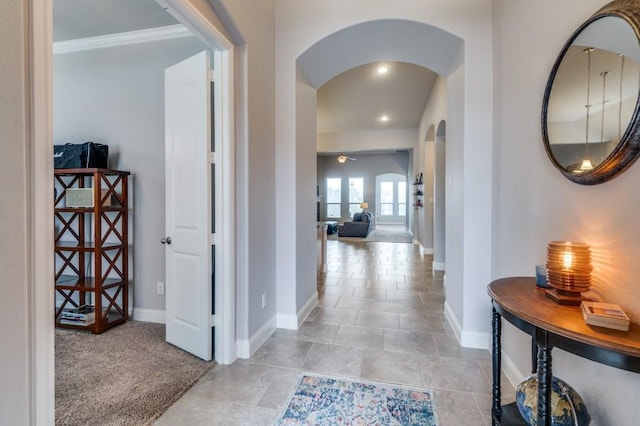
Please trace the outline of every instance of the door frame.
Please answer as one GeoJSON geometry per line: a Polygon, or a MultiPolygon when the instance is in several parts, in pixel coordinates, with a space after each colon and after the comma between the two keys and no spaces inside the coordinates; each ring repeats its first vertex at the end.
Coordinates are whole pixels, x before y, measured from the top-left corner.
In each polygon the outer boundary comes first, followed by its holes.
{"type": "MultiPolygon", "coordinates": [[[[31,250],[30,287],[28,313],[31,319],[28,353],[30,360],[29,373],[30,378],[28,401],[31,419],[30,424],[37,425],[54,424],[55,374],[54,347],[54,306],[51,279],[54,273],[53,256],[53,165],[51,160],[53,151],[53,70],[52,37],[53,20],[51,2],[43,0],[29,0],[27,8],[28,45],[30,62],[28,88],[30,95],[30,128],[32,147],[30,155],[31,193],[31,210],[32,214],[28,237],[31,250]]],[[[196,8],[187,0],[155,0],[162,6],[171,10],[171,14],[203,41],[216,57],[216,77],[221,83],[221,106],[219,126],[222,136],[222,150],[221,154],[223,203],[220,234],[217,243],[227,249],[221,263],[221,287],[216,289],[216,313],[219,319],[215,337],[215,358],[220,363],[231,363],[236,358],[235,331],[235,247],[232,231],[235,227],[235,203],[234,154],[232,142],[234,138],[233,102],[234,84],[234,45],[196,8]]]]}

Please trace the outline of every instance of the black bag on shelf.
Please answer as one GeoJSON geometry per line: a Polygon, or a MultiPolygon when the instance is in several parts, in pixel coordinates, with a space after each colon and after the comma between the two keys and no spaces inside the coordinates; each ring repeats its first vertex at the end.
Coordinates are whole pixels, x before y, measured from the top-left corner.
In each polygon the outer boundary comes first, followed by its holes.
{"type": "Polygon", "coordinates": [[[60,169],[91,168],[108,168],[108,145],[95,143],[90,141],[79,144],[74,144],[68,143],[64,145],[54,145],[54,169],[60,169]]]}

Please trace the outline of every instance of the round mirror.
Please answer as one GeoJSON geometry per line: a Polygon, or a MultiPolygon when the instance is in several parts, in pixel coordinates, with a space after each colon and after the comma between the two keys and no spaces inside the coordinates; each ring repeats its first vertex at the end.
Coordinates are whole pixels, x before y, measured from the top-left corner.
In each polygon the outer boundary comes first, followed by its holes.
{"type": "Polygon", "coordinates": [[[639,106],[640,71],[640,46],[638,29],[640,22],[640,7],[629,1],[614,1],[597,12],[575,32],[563,48],[551,72],[544,96],[542,112],[542,131],[546,151],[553,164],[569,179],[577,183],[588,185],[602,183],[616,176],[632,164],[640,151],[639,106]]]}

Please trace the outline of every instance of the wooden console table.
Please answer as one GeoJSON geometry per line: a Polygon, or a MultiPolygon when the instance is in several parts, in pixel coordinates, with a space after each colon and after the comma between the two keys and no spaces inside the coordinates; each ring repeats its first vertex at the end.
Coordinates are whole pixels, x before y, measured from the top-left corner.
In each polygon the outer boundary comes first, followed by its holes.
{"type": "Polygon", "coordinates": [[[640,373],[640,326],[632,323],[628,332],[586,325],[579,307],[559,305],[546,297],[543,291],[536,287],[534,277],[512,277],[493,281],[488,287],[488,292],[492,300],[493,309],[492,320],[493,342],[493,386],[492,425],[526,424],[519,414],[514,402],[502,408],[500,400],[501,344],[501,317],[532,337],[532,373],[537,371],[538,385],[538,425],[551,426],[551,417],[552,349],[556,347],[599,363],[634,372],[640,373]]]}

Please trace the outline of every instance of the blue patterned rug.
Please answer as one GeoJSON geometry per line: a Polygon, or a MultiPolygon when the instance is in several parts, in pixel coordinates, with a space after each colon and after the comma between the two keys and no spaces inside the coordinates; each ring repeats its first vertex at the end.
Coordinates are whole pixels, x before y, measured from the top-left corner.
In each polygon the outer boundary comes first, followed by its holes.
{"type": "Polygon", "coordinates": [[[357,381],[304,374],[299,380],[295,391],[279,420],[274,424],[281,425],[411,425],[438,426],[438,420],[432,391],[380,383],[357,381]]]}

